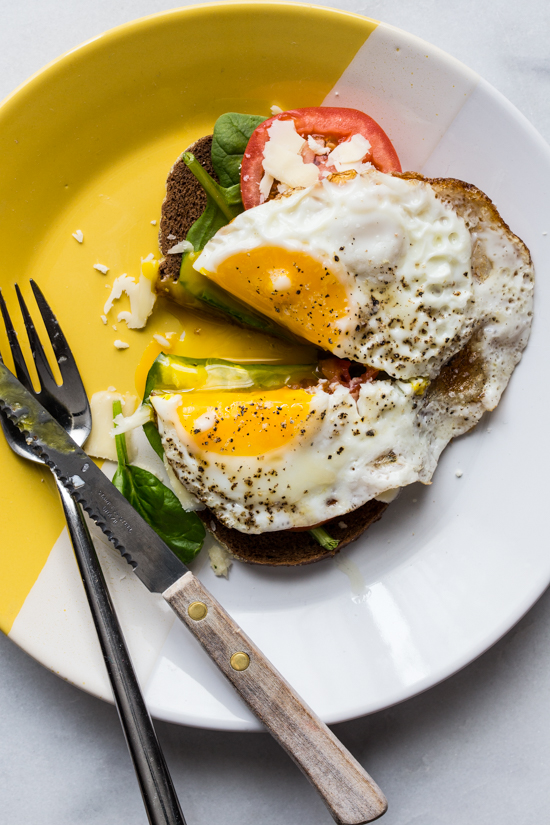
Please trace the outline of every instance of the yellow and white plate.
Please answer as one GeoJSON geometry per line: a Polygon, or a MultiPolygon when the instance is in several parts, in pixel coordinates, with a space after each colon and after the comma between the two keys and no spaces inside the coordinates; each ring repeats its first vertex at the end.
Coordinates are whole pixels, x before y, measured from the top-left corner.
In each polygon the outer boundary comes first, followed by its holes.
{"type": "MultiPolygon", "coordinates": [[[[360,16],[304,5],[269,3],[217,3],[160,14],[115,29],[60,58],[28,81],[0,106],[0,233],[3,251],[0,284],[16,317],[12,282],[36,278],[52,304],[79,362],[89,394],[109,386],[135,393],[134,374],[155,327],[167,330],[166,307],[146,331],[115,330],[101,321],[107,286],[119,274],[138,275],[140,259],[157,252],[157,231],[166,175],[179,153],[195,139],[210,132],[217,116],[228,110],[269,115],[270,105],[292,108],[325,104],[356,107],[373,116],[389,134],[405,168],[433,176],[453,176],[475,184],[494,200],[504,218],[531,249],[538,273],[537,312],[531,342],[497,411],[445,451],[431,487],[411,486],[363,538],[334,559],[298,570],[266,569],[234,564],[228,581],[215,578],[206,560],[197,560],[194,570],[308,702],[330,723],[382,708],[424,690],[472,660],[508,630],[533,603],[550,581],[550,555],[547,551],[546,491],[548,392],[542,359],[550,349],[544,314],[548,309],[550,150],[526,120],[488,84],[448,55],[408,34],[360,16]],[[115,337],[129,342],[128,350],[115,350],[115,337]],[[92,268],[97,263],[110,267],[106,276],[92,268]],[[82,244],[72,236],[80,228],[82,244]]],[[[51,479],[39,468],[17,460],[1,440],[0,623],[12,639],[45,665],[79,687],[108,699],[110,690],[51,479]]],[[[211,728],[256,729],[258,724],[159,597],[149,595],[115,551],[103,543],[98,548],[151,713],[167,720],[211,728]]],[[[213,354],[225,334],[196,334],[196,319],[180,316],[190,353],[213,354]]],[[[233,346],[262,354],[258,340],[231,340],[233,346]]]]}

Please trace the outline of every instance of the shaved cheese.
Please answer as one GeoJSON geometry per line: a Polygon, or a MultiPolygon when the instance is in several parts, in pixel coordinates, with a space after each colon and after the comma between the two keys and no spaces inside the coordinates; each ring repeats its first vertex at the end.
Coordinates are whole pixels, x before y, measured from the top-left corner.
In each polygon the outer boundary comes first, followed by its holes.
{"type": "Polygon", "coordinates": [[[103,314],[100,316],[102,321],[104,325],[106,325],[108,321],[107,322],[107,317],[103,314]]]}
{"type": "Polygon", "coordinates": [[[274,180],[273,176],[266,172],[265,172],[259,185],[260,194],[263,200],[267,199],[271,191],[274,180]]]}
{"type": "Polygon", "coordinates": [[[228,578],[229,569],[232,566],[233,560],[231,555],[227,549],[217,544],[213,544],[208,550],[211,567],[216,576],[228,578]]]}
{"type": "Polygon", "coordinates": [[[156,226],[157,222],[156,220],[152,220],[150,223],[152,224],[150,225],[156,226]]]}
{"type": "Polygon", "coordinates": [[[350,139],[339,144],[335,148],[328,156],[327,163],[334,166],[338,172],[354,170],[360,173],[373,166],[369,163],[362,163],[363,158],[368,154],[371,148],[370,142],[363,136],[359,134],[355,134],[350,139]]]}
{"type": "MultiPolygon", "coordinates": [[[[90,400],[92,419],[92,430],[85,444],[86,452],[93,457],[115,461],[117,460],[116,445],[111,432],[113,425],[113,401],[120,401],[122,405],[122,417],[131,416],[135,409],[138,402],[138,397],[128,394],[122,394],[111,390],[94,393],[90,400]]],[[[134,448],[130,438],[127,443],[131,461],[133,458],[134,448]]]]}
{"type": "Polygon", "coordinates": [[[167,254],[175,254],[184,253],[188,251],[194,251],[194,248],[192,244],[186,240],[183,240],[173,246],[168,250],[167,254]]]}
{"type": "Polygon", "coordinates": [[[93,267],[96,270],[102,273],[103,274],[107,274],[108,270],[109,272],[109,267],[106,266],[101,264],[94,264],[93,267]]]}
{"type": "Polygon", "coordinates": [[[115,426],[110,431],[110,435],[114,438],[115,435],[126,433],[133,429],[140,427],[152,419],[152,407],[148,404],[143,404],[131,415],[120,414],[111,419],[115,426]]]}
{"type": "Polygon", "coordinates": [[[126,342],[123,341],[119,339],[117,339],[113,342],[115,347],[116,348],[120,350],[124,349],[129,348],[130,345],[126,342]]]}
{"type": "MultiPolygon", "coordinates": [[[[301,151],[306,142],[296,131],[294,120],[279,120],[274,122],[268,130],[269,139],[265,144],[262,164],[265,172],[275,179],[292,187],[307,187],[315,184],[319,178],[318,167],[311,163],[304,163],[301,151]]],[[[264,199],[267,185],[262,178],[261,189],[264,199]]]]}
{"type": "Polygon", "coordinates": [[[156,299],[152,281],[142,273],[138,282],[126,274],[117,277],[112,286],[111,294],[104,307],[104,312],[106,316],[113,305],[114,301],[119,299],[124,292],[130,300],[130,311],[120,312],[117,317],[117,321],[125,321],[129,329],[138,329],[144,327],[153,309],[156,299]]]}
{"type": "Polygon", "coordinates": [[[324,141],[315,139],[310,135],[307,139],[308,146],[316,155],[320,155],[327,154],[327,148],[324,141]]]}
{"type": "Polygon", "coordinates": [[[271,114],[274,116],[278,114],[280,114],[284,111],[279,106],[274,104],[270,108],[271,114]]]}
{"type": "Polygon", "coordinates": [[[159,334],[154,334],[153,337],[161,347],[170,348],[171,348],[171,344],[169,340],[163,336],[159,334]]]}
{"type": "Polygon", "coordinates": [[[72,233],[72,237],[80,243],[83,243],[83,233],[80,229],[76,229],[75,233],[72,233]]]}

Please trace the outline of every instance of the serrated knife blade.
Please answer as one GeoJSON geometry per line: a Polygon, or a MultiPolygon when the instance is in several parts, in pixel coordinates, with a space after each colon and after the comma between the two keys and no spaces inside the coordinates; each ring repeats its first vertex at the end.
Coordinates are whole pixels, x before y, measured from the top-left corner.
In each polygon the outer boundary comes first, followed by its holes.
{"type": "Polygon", "coordinates": [[[27,443],[58,477],[71,494],[82,506],[131,565],[138,576],[150,591],[162,593],[189,570],[175,555],[114,486],[92,460],[5,366],[0,361],[0,404],[10,418],[27,436],[27,443]]]}
{"type": "Polygon", "coordinates": [[[136,573],[149,590],[161,593],[178,617],[190,630],[250,708],[297,764],[319,793],[338,825],[362,825],[380,817],[387,808],[386,798],[364,769],[298,695],[253,642],[194,575],[172,552],[111,483],[87,455],[5,366],[0,359],[0,407],[27,437],[27,442],[95,521],[134,568],[136,573]]]}

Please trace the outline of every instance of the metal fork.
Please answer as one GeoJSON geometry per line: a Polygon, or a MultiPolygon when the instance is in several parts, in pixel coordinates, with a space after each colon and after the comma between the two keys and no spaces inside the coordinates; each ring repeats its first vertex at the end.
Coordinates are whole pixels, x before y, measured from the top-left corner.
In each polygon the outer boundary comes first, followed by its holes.
{"type": "MultiPolygon", "coordinates": [[[[150,825],[186,825],[149,713],[144,701],[83,513],[60,482],[56,479],[72,543],[99,640],[125,737],[134,766],[150,825]]],[[[34,395],[81,447],[91,430],[91,415],[89,403],[73,356],[57,320],[36,283],[31,280],[31,286],[61,373],[62,385],[57,385],[31,317],[18,286],[15,287],[41,388],[35,391],[6,305],[0,290],[0,306],[18,379],[34,395]]],[[[34,462],[42,463],[26,443],[24,436],[0,410],[0,423],[11,448],[17,455],[34,462]]]]}

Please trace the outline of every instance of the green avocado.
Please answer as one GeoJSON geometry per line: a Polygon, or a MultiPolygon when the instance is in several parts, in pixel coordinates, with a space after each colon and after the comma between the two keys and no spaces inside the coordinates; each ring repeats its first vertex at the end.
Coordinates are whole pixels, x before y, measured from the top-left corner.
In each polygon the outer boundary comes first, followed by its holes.
{"type": "Polygon", "coordinates": [[[147,377],[144,400],[147,401],[152,392],[222,391],[247,389],[262,390],[275,389],[288,385],[313,384],[318,381],[317,364],[293,365],[251,364],[240,364],[215,358],[203,359],[160,354],[151,367],[147,377]]]}

